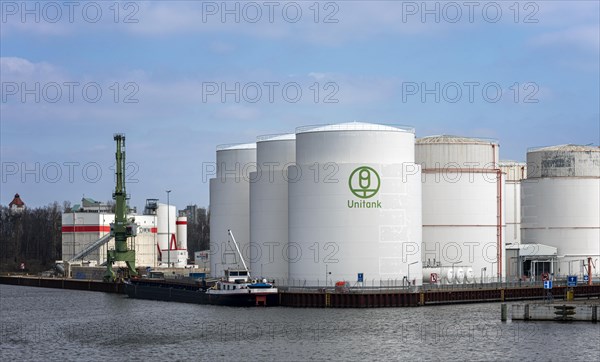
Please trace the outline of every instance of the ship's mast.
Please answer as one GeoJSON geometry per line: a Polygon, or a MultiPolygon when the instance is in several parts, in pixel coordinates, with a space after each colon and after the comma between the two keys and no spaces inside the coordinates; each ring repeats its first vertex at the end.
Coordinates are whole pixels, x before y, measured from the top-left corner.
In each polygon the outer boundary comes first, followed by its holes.
{"type": "Polygon", "coordinates": [[[241,260],[245,270],[247,273],[249,279],[250,277],[250,272],[241,253],[238,245],[231,230],[229,228],[228,230],[228,234],[230,235],[233,242],[235,246],[237,252],[241,260]]]}
{"type": "Polygon", "coordinates": [[[116,184],[113,198],[115,201],[115,219],[111,226],[111,234],[115,239],[115,249],[109,250],[107,254],[107,270],[104,277],[105,281],[115,281],[115,275],[112,266],[115,261],[124,261],[128,268],[129,275],[138,275],[135,266],[135,250],[129,250],[127,243],[128,238],[136,235],[137,231],[137,225],[127,221],[127,213],[128,209],[127,204],[127,196],[125,182],[125,135],[121,134],[115,134],[114,139],[116,142],[116,164],[115,168],[116,178],[116,184]]]}

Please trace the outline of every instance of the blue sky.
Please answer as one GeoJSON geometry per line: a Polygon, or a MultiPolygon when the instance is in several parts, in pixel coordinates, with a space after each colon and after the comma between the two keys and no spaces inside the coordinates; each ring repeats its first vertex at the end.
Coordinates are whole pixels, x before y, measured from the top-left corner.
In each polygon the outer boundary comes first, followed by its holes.
{"type": "Polygon", "coordinates": [[[497,138],[501,144],[501,159],[525,160],[527,147],[569,143],[598,145],[600,138],[600,77],[599,2],[593,1],[476,2],[470,8],[462,2],[322,1],[272,2],[273,6],[260,2],[160,2],[75,2],[72,12],[62,3],[1,1],[0,61],[1,91],[0,116],[2,176],[0,202],[6,205],[17,191],[29,206],[41,206],[56,201],[78,202],[83,195],[105,201],[111,198],[115,132],[126,133],[132,204],[142,208],[145,198],[165,198],[165,189],[171,189],[171,201],[181,208],[190,203],[208,206],[208,182],[203,181],[202,164],[215,162],[215,148],[218,144],[254,141],[257,135],[289,132],[302,125],[356,121],[412,125],[418,136],[445,134],[497,138]],[[223,88],[233,89],[239,83],[239,95],[223,93],[223,88]]]}

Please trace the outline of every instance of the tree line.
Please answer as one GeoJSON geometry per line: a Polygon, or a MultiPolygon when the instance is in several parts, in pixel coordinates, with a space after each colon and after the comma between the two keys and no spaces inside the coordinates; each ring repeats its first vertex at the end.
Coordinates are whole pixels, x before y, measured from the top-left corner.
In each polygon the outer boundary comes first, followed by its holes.
{"type": "Polygon", "coordinates": [[[20,270],[20,266],[23,262],[27,271],[36,272],[50,268],[56,260],[60,260],[62,252],[61,231],[61,216],[64,208],[56,202],[47,206],[35,208],[26,208],[18,212],[12,211],[7,207],[0,205],[0,267],[2,271],[11,271],[20,270]]]}

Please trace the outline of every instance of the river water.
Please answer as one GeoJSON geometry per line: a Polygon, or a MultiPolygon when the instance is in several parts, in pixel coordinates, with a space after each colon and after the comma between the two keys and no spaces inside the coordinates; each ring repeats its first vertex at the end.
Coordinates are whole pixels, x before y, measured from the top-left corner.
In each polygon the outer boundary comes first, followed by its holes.
{"type": "Polygon", "coordinates": [[[92,292],[0,285],[0,359],[4,361],[21,360],[72,360],[97,361],[102,359],[131,360],[197,360],[220,361],[262,360],[285,361],[333,360],[346,361],[384,360],[429,360],[433,361],[470,360],[480,361],[525,359],[535,361],[600,361],[600,325],[587,322],[569,323],[539,322],[500,322],[500,305],[496,303],[410,308],[366,309],[307,309],[278,307],[268,308],[240,308],[183,304],[129,299],[125,296],[92,292]]]}

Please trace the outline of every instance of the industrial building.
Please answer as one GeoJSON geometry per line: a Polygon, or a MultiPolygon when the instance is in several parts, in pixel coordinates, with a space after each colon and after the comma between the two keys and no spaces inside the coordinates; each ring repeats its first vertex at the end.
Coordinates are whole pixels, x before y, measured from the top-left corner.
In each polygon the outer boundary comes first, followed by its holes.
{"type": "Polygon", "coordinates": [[[269,135],[257,137],[256,150],[257,171],[250,174],[250,254],[249,261],[251,270],[258,276],[268,276],[288,281],[288,263],[283,254],[288,248],[288,167],[295,164],[296,156],[295,134],[284,134],[282,135],[269,135]]]}
{"type": "Polygon", "coordinates": [[[531,276],[540,275],[542,270],[558,276],[575,275],[583,276],[590,268],[596,275],[600,267],[599,263],[600,255],[600,148],[596,147],[573,145],[561,145],[555,146],[529,149],[527,155],[527,179],[522,181],[522,223],[521,228],[523,244],[542,244],[555,248],[557,252],[555,257],[547,256],[545,261],[532,265],[528,261],[524,267],[524,275],[531,276]]]}
{"type": "Polygon", "coordinates": [[[414,129],[402,126],[390,126],[355,122],[333,125],[301,127],[296,130],[296,164],[293,178],[289,170],[289,253],[289,277],[292,283],[316,285],[342,280],[352,281],[360,285],[391,286],[412,283],[421,285],[421,196],[420,167],[414,163],[414,129]]]}
{"type": "MultiPolygon", "coordinates": [[[[137,266],[144,269],[148,267],[184,267],[187,263],[187,232],[185,218],[176,218],[174,214],[174,206],[169,207],[173,212],[172,222],[168,224],[166,215],[167,205],[158,203],[156,199],[148,199],[144,213],[140,215],[131,212],[127,217],[137,224],[136,236],[130,238],[130,248],[135,251],[135,262],[137,266]],[[171,239],[173,243],[169,249],[168,242],[169,238],[168,229],[170,229],[171,239]]],[[[107,257],[107,251],[115,247],[114,237],[111,236],[111,225],[116,217],[110,210],[110,206],[85,197],[81,204],[75,205],[69,212],[65,212],[62,216],[62,259],[69,267],[76,266],[99,267],[106,264],[107,257]]],[[[103,268],[99,268],[93,276],[94,280],[102,276],[103,268]]],[[[92,275],[85,274],[85,278],[91,278],[92,275]]],[[[117,263],[116,267],[122,267],[121,263],[117,263]]]]}
{"type": "Polygon", "coordinates": [[[505,184],[502,172],[497,163],[499,159],[499,146],[498,141],[442,135],[421,138],[416,140],[416,162],[421,165],[423,174],[423,248],[424,278],[445,283],[467,283],[494,278],[502,278],[504,274],[503,256],[505,243],[503,234],[504,220],[503,196],[505,184]]]}
{"type": "Polygon", "coordinates": [[[211,275],[221,277],[224,269],[242,266],[227,233],[231,228],[253,275],[274,279],[280,284],[295,286],[324,286],[342,280],[362,286],[417,285],[423,283],[465,283],[535,279],[547,272],[559,276],[584,273],[588,266],[598,275],[600,250],[600,150],[596,147],[560,146],[529,150],[526,162],[500,161],[499,143],[495,140],[442,135],[415,139],[413,128],[354,122],[330,125],[299,127],[294,134],[259,136],[255,143],[217,146],[217,176],[210,180],[211,275]]]}
{"type": "Polygon", "coordinates": [[[210,180],[210,228],[211,272],[215,277],[224,275],[224,270],[234,265],[241,265],[240,261],[233,244],[229,241],[228,230],[232,230],[238,243],[245,260],[249,260],[250,228],[250,174],[256,171],[256,143],[248,144],[222,145],[217,147],[216,160],[216,177],[210,180]]]}
{"type": "Polygon", "coordinates": [[[527,166],[525,162],[505,161],[500,161],[499,166],[505,176],[505,193],[503,198],[504,202],[506,231],[505,233],[505,242],[507,246],[511,244],[521,244],[521,182],[527,177],[527,166]]]}
{"type": "Polygon", "coordinates": [[[275,279],[283,283],[313,285],[331,284],[336,280],[351,280],[370,285],[404,285],[421,283],[421,196],[420,167],[414,163],[414,132],[413,128],[355,123],[297,128],[295,139],[290,135],[258,139],[258,159],[255,144],[222,147],[217,148],[217,177],[211,180],[211,247],[213,276],[221,276],[223,269],[239,263],[227,241],[227,229],[233,230],[242,251],[248,250],[253,274],[275,279]],[[245,174],[246,164],[260,165],[277,164],[285,167],[274,168],[272,183],[264,173],[245,174]],[[245,235],[252,235],[252,245],[247,244],[245,235]],[[244,213],[253,210],[252,216],[244,213]]]}

